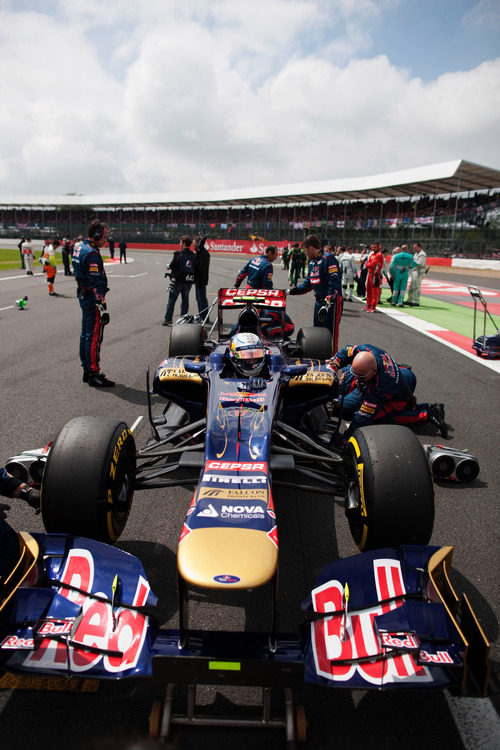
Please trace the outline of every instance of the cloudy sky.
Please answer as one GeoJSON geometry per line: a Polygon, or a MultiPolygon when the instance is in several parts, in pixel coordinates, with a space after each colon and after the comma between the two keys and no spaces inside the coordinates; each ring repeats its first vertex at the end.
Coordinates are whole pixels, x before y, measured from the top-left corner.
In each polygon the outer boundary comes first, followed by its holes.
{"type": "Polygon", "coordinates": [[[461,158],[500,169],[500,0],[0,0],[0,195],[147,193],[224,189],[370,175],[461,158]]]}

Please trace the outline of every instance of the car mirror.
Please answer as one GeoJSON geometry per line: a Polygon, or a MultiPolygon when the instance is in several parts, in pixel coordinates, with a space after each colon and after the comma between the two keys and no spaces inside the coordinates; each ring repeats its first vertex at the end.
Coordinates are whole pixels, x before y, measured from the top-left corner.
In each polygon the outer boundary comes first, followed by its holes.
{"type": "Polygon", "coordinates": [[[308,364],[297,364],[295,365],[290,365],[286,366],[283,370],[283,374],[292,377],[298,377],[303,375],[307,373],[308,369],[308,364]]]}
{"type": "Polygon", "coordinates": [[[183,364],[185,371],[197,374],[201,374],[205,373],[206,367],[206,363],[204,362],[187,361],[185,360],[183,364]]]}

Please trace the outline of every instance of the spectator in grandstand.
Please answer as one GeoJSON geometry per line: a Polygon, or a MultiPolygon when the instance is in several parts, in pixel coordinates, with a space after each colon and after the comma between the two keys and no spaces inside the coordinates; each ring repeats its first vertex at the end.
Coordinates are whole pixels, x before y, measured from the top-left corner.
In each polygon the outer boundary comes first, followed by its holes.
{"type": "Polygon", "coordinates": [[[109,236],[108,239],[108,245],[111,259],[114,259],[115,243],[113,236],[109,236]]]}
{"type": "Polygon", "coordinates": [[[27,271],[26,270],[27,275],[33,275],[33,251],[31,241],[31,237],[29,237],[22,243],[22,251],[23,257],[27,271]]]}
{"type": "Polygon", "coordinates": [[[247,288],[258,289],[273,289],[273,261],[278,257],[278,249],[274,246],[268,246],[263,254],[251,259],[239,272],[234,283],[235,288],[239,288],[243,280],[248,276],[247,288]]]}
{"type": "Polygon", "coordinates": [[[100,355],[104,326],[109,323],[109,313],[107,312],[106,295],[109,290],[107,284],[107,279],[100,250],[106,243],[108,227],[97,218],[88,225],[88,238],[75,244],[73,255],[73,266],[75,278],[77,285],[77,294],[82,313],[82,325],[80,337],[80,359],[83,370],[83,381],[91,387],[106,388],[112,387],[116,384],[107,378],[100,370],[100,355]]]}
{"type": "Polygon", "coordinates": [[[27,239],[23,236],[18,244],[19,253],[20,253],[21,266],[21,270],[25,270],[25,261],[22,249],[23,242],[24,243],[27,239]]]}
{"type": "MultiPolygon", "coordinates": [[[[207,287],[209,279],[210,253],[205,244],[206,237],[197,236],[194,241],[196,257],[195,270],[195,292],[198,309],[198,322],[203,322],[208,313],[207,287]]],[[[211,322],[208,317],[205,323],[209,324],[211,322]]]]}
{"type": "Polygon", "coordinates": [[[408,299],[405,304],[412,306],[420,306],[420,295],[422,280],[428,269],[427,264],[427,256],[420,243],[416,242],[413,246],[414,256],[413,254],[414,267],[411,272],[410,283],[408,294],[408,299]]]}
{"type": "Polygon", "coordinates": [[[338,334],[342,309],[342,288],[341,271],[335,255],[325,256],[317,235],[310,235],[303,241],[303,247],[309,261],[308,274],[305,280],[298,286],[287,291],[291,295],[301,295],[313,290],[315,297],[315,303],[313,321],[314,326],[328,328],[332,334],[334,352],[338,347],[338,334]]]}
{"type": "Polygon", "coordinates": [[[126,257],[126,253],[127,245],[125,240],[121,239],[119,243],[120,259],[120,263],[122,263],[122,259],[126,264],[127,262],[126,257]]]}
{"type": "Polygon", "coordinates": [[[384,263],[384,256],[378,243],[375,242],[370,245],[371,252],[367,261],[366,301],[366,306],[362,310],[375,313],[380,296],[382,281],[382,271],[384,263]]]}
{"type": "Polygon", "coordinates": [[[189,296],[191,287],[195,280],[196,256],[192,249],[192,237],[185,235],[180,239],[180,250],[176,250],[171,261],[167,267],[165,276],[170,278],[170,282],[168,290],[169,294],[167,304],[163,325],[172,325],[172,318],[176,301],[179,295],[181,295],[181,316],[187,314],[189,310],[189,296]]]}
{"type": "Polygon", "coordinates": [[[357,270],[355,260],[353,254],[353,248],[350,246],[346,248],[340,248],[342,251],[339,256],[339,262],[342,273],[342,287],[344,300],[351,302],[353,301],[354,282],[357,278],[357,270]]]}
{"type": "Polygon", "coordinates": [[[394,306],[403,306],[407,286],[409,269],[414,268],[414,261],[407,245],[402,245],[399,252],[394,255],[390,267],[390,272],[393,278],[393,289],[391,303],[394,306]]]}

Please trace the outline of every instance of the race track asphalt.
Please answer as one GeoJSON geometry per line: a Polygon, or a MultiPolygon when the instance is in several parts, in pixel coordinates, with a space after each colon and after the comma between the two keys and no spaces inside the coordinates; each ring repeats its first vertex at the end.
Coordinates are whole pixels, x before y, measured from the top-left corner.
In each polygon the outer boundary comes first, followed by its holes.
{"type": "MultiPolygon", "coordinates": [[[[73,280],[59,272],[55,287],[59,296],[49,298],[43,276],[26,277],[20,272],[0,272],[1,383],[3,396],[1,412],[0,462],[20,451],[45,445],[74,415],[118,416],[135,429],[137,443],[142,446],[150,434],[147,422],[145,373],[148,366],[153,370],[166,354],[169,329],[161,325],[166,303],[165,253],[135,252],[127,264],[107,266],[110,289],[108,299],[111,322],[105,332],[102,357],[103,371],[118,383],[111,391],[92,389],[82,383],[78,355],[80,313],[73,280]],[[29,300],[27,310],[17,311],[14,301],[27,293],[29,300]]],[[[454,545],[453,583],[468,594],[490,641],[496,671],[500,660],[498,629],[500,594],[498,583],[499,543],[498,463],[499,375],[475,361],[387,315],[361,313],[361,301],[346,304],[340,330],[340,344],[371,343],[387,349],[399,361],[411,364],[417,376],[417,400],[444,403],[451,434],[445,443],[469,451],[479,459],[481,471],[473,485],[436,482],[436,519],[432,543],[454,545]]],[[[19,747],[19,726],[23,726],[23,750],[66,748],[92,750],[155,748],[161,745],[147,738],[151,686],[135,680],[104,684],[97,694],[0,690],[0,733],[3,748],[19,747]]],[[[305,705],[309,724],[307,748],[319,749],[332,747],[418,750],[423,747],[469,748],[443,693],[348,692],[305,687],[296,698],[305,705]]],[[[301,497],[298,492],[278,492],[275,498],[280,538],[279,630],[295,630],[301,618],[299,606],[324,563],[356,552],[341,507],[324,496],[301,497]]],[[[161,623],[177,627],[175,549],[191,493],[182,488],[171,491],[151,491],[137,494],[120,547],[141,557],[153,588],[159,598],[161,623]]],[[[201,597],[192,604],[193,624],[208,628],[258,629],[265,626],[267,611],[260,592],[229,601],[201,597]]],[[[169,748],[232,748],[236,741],[241,749],[284,747],[280,730],[235,730],[174,727],[169,748]]],[[[227,689],[222,697],[207,688],[202,695],[213,715],[232,713],[237,702],[242,712],[255,710],[256,690],[227,689]]],[[[209,300],[219,287],[232,285],[243,258],[212,256],[209,300]]],[[[433,271],[430,278],[499,290],[499,275],[468,272],[433,271]]],[[[40,517],[14,500],[8,519],[16,529],[43,531],[40,517]]],[[[289,299],[288,310],[297,327],[312,324],[312,294],[289,299]]],[[[430,424],[417,430],[422,443],[442,442],[430,424]]],[[[274,287],[288,287],[285,271],[275,264],[274,287]]]]}

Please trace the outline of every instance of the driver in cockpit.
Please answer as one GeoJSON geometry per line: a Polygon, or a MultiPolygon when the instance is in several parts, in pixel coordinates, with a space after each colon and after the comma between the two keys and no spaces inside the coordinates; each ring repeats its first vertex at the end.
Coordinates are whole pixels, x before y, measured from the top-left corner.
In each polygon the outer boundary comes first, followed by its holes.
{"type": "Polygon", "coordinates": [[[266,386],[266,380],[270,378],[268,359],[264,344],[257,334],[249,332],[241,332],[233,335],[226,353],[224,366],[220,377],[236,377],[249,379],[249,387],[253,390],[264,390],[266,386]]]}

